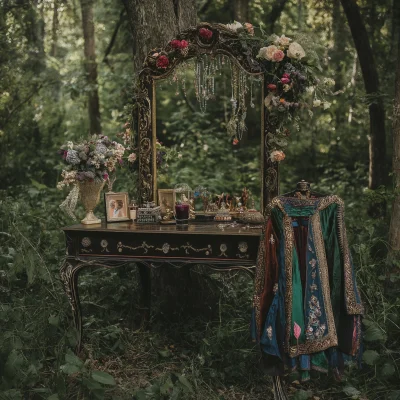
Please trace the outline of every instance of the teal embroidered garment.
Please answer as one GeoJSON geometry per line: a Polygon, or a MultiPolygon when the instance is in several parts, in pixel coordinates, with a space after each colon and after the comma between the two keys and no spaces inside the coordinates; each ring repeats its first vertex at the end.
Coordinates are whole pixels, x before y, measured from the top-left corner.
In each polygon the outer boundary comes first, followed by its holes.
{"type": "Polygon", "coordinates": [[[357,286],[352,262],[346,236],[343,201],[337,195],[311,199],[302,199],[287,197],[276,197],[268,207],[267,220],[257,262],[252,329],[252,338],[260,343],[266,366],[271,370],[271,374],[281,374],[285,366],[292,370],[300,369],[302,381],[309,379],[310,369],[325,372],[331,369],[338,374],[342,371],[345,360],[350,357],[360,357],[361,319],[363,308],[357,286]]]}

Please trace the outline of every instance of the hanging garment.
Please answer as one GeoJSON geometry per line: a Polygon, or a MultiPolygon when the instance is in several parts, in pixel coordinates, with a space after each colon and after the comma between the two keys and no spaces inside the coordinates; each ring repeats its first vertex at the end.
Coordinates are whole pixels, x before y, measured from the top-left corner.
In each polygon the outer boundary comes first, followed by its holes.
{"type": "Polygon", "coordinates": [[[254,304],[252,323],[252,337],[260,344],[265,364],[271,375],[282,374],[285,366],[292,370],[299,370],[303,381],[308,380],[310,369],[325,372],[331,369],[338,375],[343,368],[344,361],[350,357],[360,357],[361,319],[363,308],[357,287],[345,230],[343,201],[337,195],[311,199],[300,199],[293,197],[276,197],[267,208],[267,220],[259,251],[256,269],[254,304]]]}

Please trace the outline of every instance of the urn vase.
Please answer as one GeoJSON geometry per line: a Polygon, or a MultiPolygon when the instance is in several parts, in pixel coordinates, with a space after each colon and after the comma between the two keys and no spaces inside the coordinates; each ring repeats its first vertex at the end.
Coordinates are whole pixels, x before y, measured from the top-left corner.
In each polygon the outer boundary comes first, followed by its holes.
{"type": "Polygon", "coordinates": [[[83,224],[94,224],[101,223],[101,220],[94,215],[93,211],[99,202],[100,198],[100,193],[104,186],[105,181],[98,182],[96,181],[84,181],[78,183],[79,187],[81,201],[85,209],[86,213],[85,218],[80,222],[83,224]]]}

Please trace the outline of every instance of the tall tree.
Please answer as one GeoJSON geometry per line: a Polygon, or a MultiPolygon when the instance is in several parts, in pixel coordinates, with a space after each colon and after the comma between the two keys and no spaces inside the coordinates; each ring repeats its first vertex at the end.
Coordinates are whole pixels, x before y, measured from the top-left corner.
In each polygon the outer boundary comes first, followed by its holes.
{"type": "Polygon", "coordinates": [[[133,43],[134,66],[136,73],[140,71],[143,61],[150,50],[156,47],[162,47],[179,32],[196,24],[196,7],[195,0],[164,0],[160,1],[152,0],[122,0],[126,9],[130,24],[133,43]]]}
{"type": "MultiPolygon", "coordinates": [[[[392,208],[391,219],[389,233],[389,246],[388,261],[392,262],[399,259],[398,257],[400,253],[400,30],[398,30],[398,45],[396,70],[395,93],[393,112],[393,133],[393,172],[395,197],[392,208]]],[[[400,17],[399,13],[394,13],[394,22],[399,23],[400,17]]],[[[396,9],[400,9],[400,0],[394,0],[396,9]]]]}
{"type": "Polygon", "coordinates": [[[96,53],[95,48],[95,30],[94,23],[93,0],[81,0],[82,24],[83,29],[84,45],[85,67],[88,89],[88,107],[90,127],[89,129],[91,134],[97,134],[101,133],[101,127],[100,110],[98,90],[96,53]]]}
{"type": "MultiPolygon", "coordinates": [[[[179,32],[196,25],[196,0],[122,0],[125,7],[131,30],[134,68],[137,75],[140,71],[144,60],[151,49],[165,46],[179,32]]],[[[168,296],[164,304],[168,311],[174,310],[177,304],[187,304],[187,296],[193,293],[190,276],[190,271],[186,269],[184,271],[166,268],[162,268],[151,272],[158,275],[156,290],[168,296]]],[[[138,264],[142,283],[145,288],[143,295],[147,305],[150,305],[151,283],[151,273],[145,266],[138,264]]]]}
{"type": "Polygon", "coordinates": [[[369,189],[375,189],[384,184],[387,178],[386,157],[385,113],[383,103],[379,93],[380,88],[378,74],[374,57],[365,25],[360,12],[360,9],[355,0],[340,0],[347,18],[358,56],[363,77],[365,89],[368,97],[370,122],[369,155],[369,189]]]}
{"type": "Polygon", "coordinates": [[[249,18],[249,0],[233,0],[232,5],[232,19],[236,21],[244,22],[248,22],[249,18]]]}
{"type": "Polygon", "coordinates": [[[275,29],[275,25],[278,20],[280,17],[288,0],[275,0],[275,1],[272,8],[270,13],[267,16],[267,18],[266,23],[268,32],[269,32],[273,33],[275,29]]]}

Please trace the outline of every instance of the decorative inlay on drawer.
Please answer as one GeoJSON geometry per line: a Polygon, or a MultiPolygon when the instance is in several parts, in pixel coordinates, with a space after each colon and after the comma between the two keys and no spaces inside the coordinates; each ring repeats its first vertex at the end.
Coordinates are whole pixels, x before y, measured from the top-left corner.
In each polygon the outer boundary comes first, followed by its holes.
{"type": "Polygon", "coordinates": [[[249,254],[247,253],[248,249],[248,246],[247,242],[241,241],[243,242],[239,242],[238,247],[239,253],[235,256],[241,259],[247,259],[249,258],[249,254]]]}

